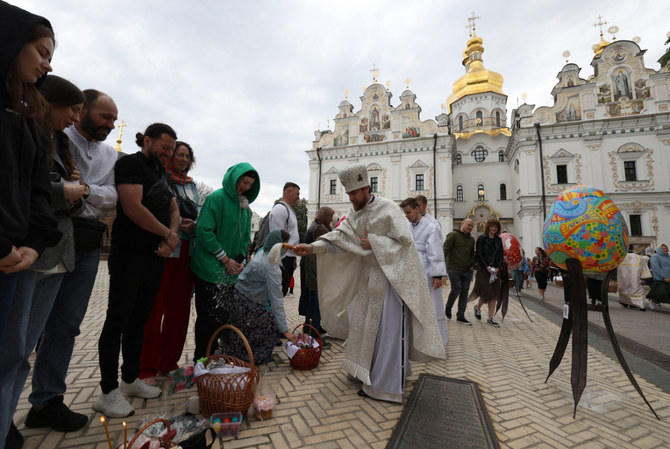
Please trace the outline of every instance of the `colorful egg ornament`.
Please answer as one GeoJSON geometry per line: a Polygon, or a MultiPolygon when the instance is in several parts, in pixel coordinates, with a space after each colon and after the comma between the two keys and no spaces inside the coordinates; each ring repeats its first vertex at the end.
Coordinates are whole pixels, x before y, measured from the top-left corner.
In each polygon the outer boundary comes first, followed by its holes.
{"type": "Polygon", "coordinates": [[[517,238],[513,235],[506,232],[500,234],[502,242],[504,259],[508,266],[508,270],[511,271],[516,270],[521,265],[523,257],[522,255],[521,246],[517,238]]]}
{"type": "Polygon", "coordinates": [[[565,261],[570,258],[578,259],[584,272],[591,274],[610,271],[623,261],[627,253],[629,234],[624,218],[614,202],[600,190],[589,186],[578,185],[564,191],[557,197],[552,206],[548,217],[544,225],[543,243],[548,256],[559,266],[565,269],[565,261]]]}

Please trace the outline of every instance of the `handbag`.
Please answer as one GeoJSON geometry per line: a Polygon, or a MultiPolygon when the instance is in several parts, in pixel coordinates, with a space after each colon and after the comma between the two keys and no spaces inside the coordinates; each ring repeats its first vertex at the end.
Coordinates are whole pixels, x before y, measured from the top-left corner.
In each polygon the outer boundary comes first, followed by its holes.
{"type": "Polygon", "coordinates": [[[102,247],[102,238],[107,229],[107,224],[94,219],[79,217],[72,217],[73,231],[74,235],[75,251],[92,251],[102,247]]]}
{"type": "Polygon", "coordinates": [[[193,220],[196,220],[198,215],[197,206],[190,198],[180,196],[178,192],[175,188],[173,183],[169,183],[172,191],[174,195],[178,206],[179,212],[181,217],[193,220]]]}

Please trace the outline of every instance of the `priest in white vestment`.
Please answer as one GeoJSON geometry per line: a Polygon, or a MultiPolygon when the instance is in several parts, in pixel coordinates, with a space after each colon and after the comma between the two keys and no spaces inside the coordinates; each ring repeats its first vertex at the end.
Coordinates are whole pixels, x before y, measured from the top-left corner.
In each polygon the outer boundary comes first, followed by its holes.
{"type": "Polygon", "coordinates": [[[435,311],[438,325],[443,344],[447,345],[448,339],[446,318],[444,312],[444,303],[442,293],[442,277],[447,276],[443,248],[442,235],[436,220],[426,214],[422,216],[420,212],[420,203],[414,198],[409,197],[399,204],[409,222],[420,260],[424,269],[427,285],[435,311]]]}
{"type": "Polygon", "coordinates": [[[409,361],[426,361],[445,358],[445,351],[437,325],[436,317],[412,234],[403,213],[393,201],[371,195],[366,166],[356,165],[342,170],[339,175],[353,206],[340,226],[310,244],[296,245],[295,251],[297,255],[317,254],[318,292],[323,325],[333,337],[346,339],[346,354],[342,366],[345,371],[363,383],[359,395],[392,402],[402,402],[405,381],[411,372],[409,361]]]}

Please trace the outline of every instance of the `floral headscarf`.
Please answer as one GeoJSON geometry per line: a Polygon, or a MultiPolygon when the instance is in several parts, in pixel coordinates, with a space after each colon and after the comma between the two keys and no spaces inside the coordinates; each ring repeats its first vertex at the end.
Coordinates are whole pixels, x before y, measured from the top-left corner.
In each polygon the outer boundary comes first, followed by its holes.
{"type": "Polygon", "coordinates": [[[264,242],[262,249],[267,255],[274,245],[278,243],[284,243],[281,234],[281,230],[275,229],[268,234],[264,242]]]}

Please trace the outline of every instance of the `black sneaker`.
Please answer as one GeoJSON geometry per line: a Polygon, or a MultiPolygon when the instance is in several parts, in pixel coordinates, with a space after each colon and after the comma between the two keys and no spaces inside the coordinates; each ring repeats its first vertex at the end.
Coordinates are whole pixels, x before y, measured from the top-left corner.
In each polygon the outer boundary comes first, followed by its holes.
{"type": "Polygon", "coordinates": [[[479,308],[476,307],[478,306],[474,306],[474,314],[476,319],[481,320],[481,312],[479,308]]]}
{"type": "Polygon", "coordinates": [[[36,410],[33,406],[30,410],[25,421],[25,426],[29,428],[49,427],[60,432],[70,432],[78,430],[84,427],[88,421],[88,416],[74,412],[67,407],[63,402],[63,396],[61,395],[48,401],[47,406],[40,410],[36,410]]]}
{"type": "Polygon", "coordinates": [[[12,421],[6,437],[5,444],[5,449],[21,449],[24,444],[24,439],[22,435],[18,430],[12,421]]]}
{"type": "Polygon", "coordinates": [[[445,314],[448,319],[451,319],[452,317],[452,313],[450,308],[445,308],[445,314]]]}
{"type": "Polygon", "coordinates": [[[487,320],[487,324],[491,325],[492,326],[497,328],[500,327],[499,323],[498,323],[491,318],[487,320]]]}
{"type": "Polygon", "coordinates": [[[472,323],[468,320],[464,318],[457,318],[457,322],[461,323],[465,325],[471,325],[472,323]]]}

